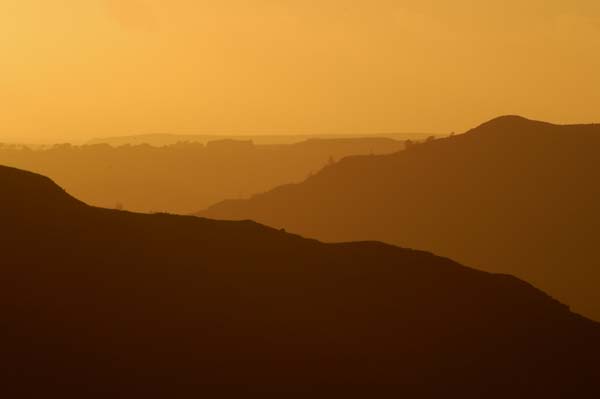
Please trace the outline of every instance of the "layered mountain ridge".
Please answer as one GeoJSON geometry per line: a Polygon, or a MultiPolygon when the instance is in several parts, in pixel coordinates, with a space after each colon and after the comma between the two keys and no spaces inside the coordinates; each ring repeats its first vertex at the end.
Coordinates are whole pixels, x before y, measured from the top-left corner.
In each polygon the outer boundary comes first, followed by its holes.
{"type": "Polygon", "coordinates": [[[428,250],[471,266],[494,272],[514,274],[529,281],[589,316],[600,320],[600,258],[597,251],[597,228],[600,224],[600,160],[597,153],[600,143],[600,125],[555,125],[514,116],[507,116],[492,120],[466,133],[411,146],[408,150],[389,155],[347,157],[301,183],[283,186],[245,200],[223,201],[198,214],[217,219],[250,219],[278,228],[327,241],[377,240],[397,245],[428,250]]]}

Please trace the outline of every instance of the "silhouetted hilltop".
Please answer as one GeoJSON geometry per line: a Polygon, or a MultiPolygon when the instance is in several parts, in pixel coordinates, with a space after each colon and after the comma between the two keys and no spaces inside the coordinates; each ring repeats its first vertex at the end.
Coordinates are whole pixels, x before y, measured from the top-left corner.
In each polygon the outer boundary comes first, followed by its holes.
{"type": "Polygon", "coordinates": [[[505,115],[493,119],[471,130],[467,133],[483,134],[484,131],[497,132],[504,134],[509,134],[519,132],[526,133],[539,132],[552,127],[557,126],[547,122],[531,120],[518,115],[505,115]]]}
{"type": "Polygon", "coordinates": [[[13,168],[1,166],[2,180],[0,200],[0,208],[24,211],[42,212],[49,210],[56,210],[68,207],[76,208],[85,205],[69,195],[61,188],[48,178],[37,174],[13,168]]]}
{"type": "Polygon", "coordinates": [[[310,173],[315,173],[329,163],[349,155],[393,153],[404,148],[405,143],[385,138],[359,138],[355,139],[313,139],[296,144],[274,145],[256,145],[248,140],[227,140],[212,141],[205,145],[201,143],[180,143],[164,147],[153,147],[148,145],[124,146],[116,148],[103,144],[84,146],[58,145],[36,151],[20,146],[0,145],[0,164],[31,170],[51,177],[70,192],[87,203],[108,208],[121,207],[130,210],[144,212],[163,211],[188,214],[226,198],[238,198],[265,191],[284,183],[304,180],[310,173]]]}
{"type": "Polygon", "coordinates": [[[597,247],[597,229],[600,223],[600,125],[555,125],[514,116],[505,116],[486,123],[464,134],[410,146],[408,150],[391,155],[348,157],[301,183],[283,186],[247,200],[225,201],[205,210],[201,215],[221,219],[248,219],[301,234],[329,241],[346,241],[372,239],[415,248],[422,248],[489,271],[509,273],[524,278],[573,306],[578,311],[600,320],[600,254],[597,247]]]}
{"type": "Polygon", "coordinates": [[[44,177],[0,166],[0,185],[5,201],[0,208],[3,281],[0,342],[3,359],[3,392],[34,397],[192,397],[209,392],[221,395],[254,392],[309,394],[314,397],[380,394],[459,397],[580,397],[598,392],[600,377],[596,362],[600,353],[600,325],[569,312],[568,308],[517,278],[477,271],[431,254],[373,242],[324,244],[249,222],[229,222],[163,214],[147,215],[88,207],[76,201],[44,177]],[[41,200],[53,206],[36,211],[41,200]]]}

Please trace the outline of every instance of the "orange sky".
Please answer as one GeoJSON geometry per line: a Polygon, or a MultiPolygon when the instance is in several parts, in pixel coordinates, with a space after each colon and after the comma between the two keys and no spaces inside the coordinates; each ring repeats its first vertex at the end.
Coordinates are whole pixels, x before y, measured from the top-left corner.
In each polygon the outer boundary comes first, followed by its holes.
{"type": "Polygon", "coordinates": [[[596,0],[453,0],[213,0],[1,0],[0,5],[0,107],[0,139],[31,141],[156,132],[191,133],[348,133],[425,131],[436,132],[462,131],[486,119],[508,112],[558,122],[600,122],[600,3],[596,0]]]}

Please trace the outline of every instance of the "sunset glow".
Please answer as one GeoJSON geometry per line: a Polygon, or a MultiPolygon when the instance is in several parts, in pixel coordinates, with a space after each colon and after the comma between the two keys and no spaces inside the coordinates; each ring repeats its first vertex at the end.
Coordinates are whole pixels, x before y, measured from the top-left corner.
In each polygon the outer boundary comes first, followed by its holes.
{"type": "Polygon", "coordinates": [[[95,136],[160,132],[187,133],[320,133],[435,132],[460,131],[499,114],[518,114],[560,123],[599,121],[600,79],[600,3],[592,0],[469,1],[363,0],[354,1],[190,0],[5,0],[0,5],[0,88],[0,140],[88,139],[95,136]]]}

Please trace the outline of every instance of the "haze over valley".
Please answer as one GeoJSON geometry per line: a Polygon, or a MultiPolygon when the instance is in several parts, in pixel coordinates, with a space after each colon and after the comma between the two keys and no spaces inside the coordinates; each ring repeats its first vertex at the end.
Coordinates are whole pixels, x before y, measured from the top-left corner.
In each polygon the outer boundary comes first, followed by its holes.
{"type": "Polygon", "coordinates": [[[45,174],[56,180],[72,194],[93,205],[109,208],[121,208],[142,212],[165,212],[189,214],[226,198],[241,198],[291,182],[299,182],[330,164],[348,155],[393,153],[404,148],[404,142],[386,138],[364,137],[360,138],[310,139],[293,144],[276,144],[254,145],[252,141],[224,139],[205,143],[191,142],[180,142],[169,146],[155,147],[144,143],[114,147],[104,144],[77,146],[66,144],[34,149],[15,145],[0,145],[0,164],[21,168],[45,174]]]}

